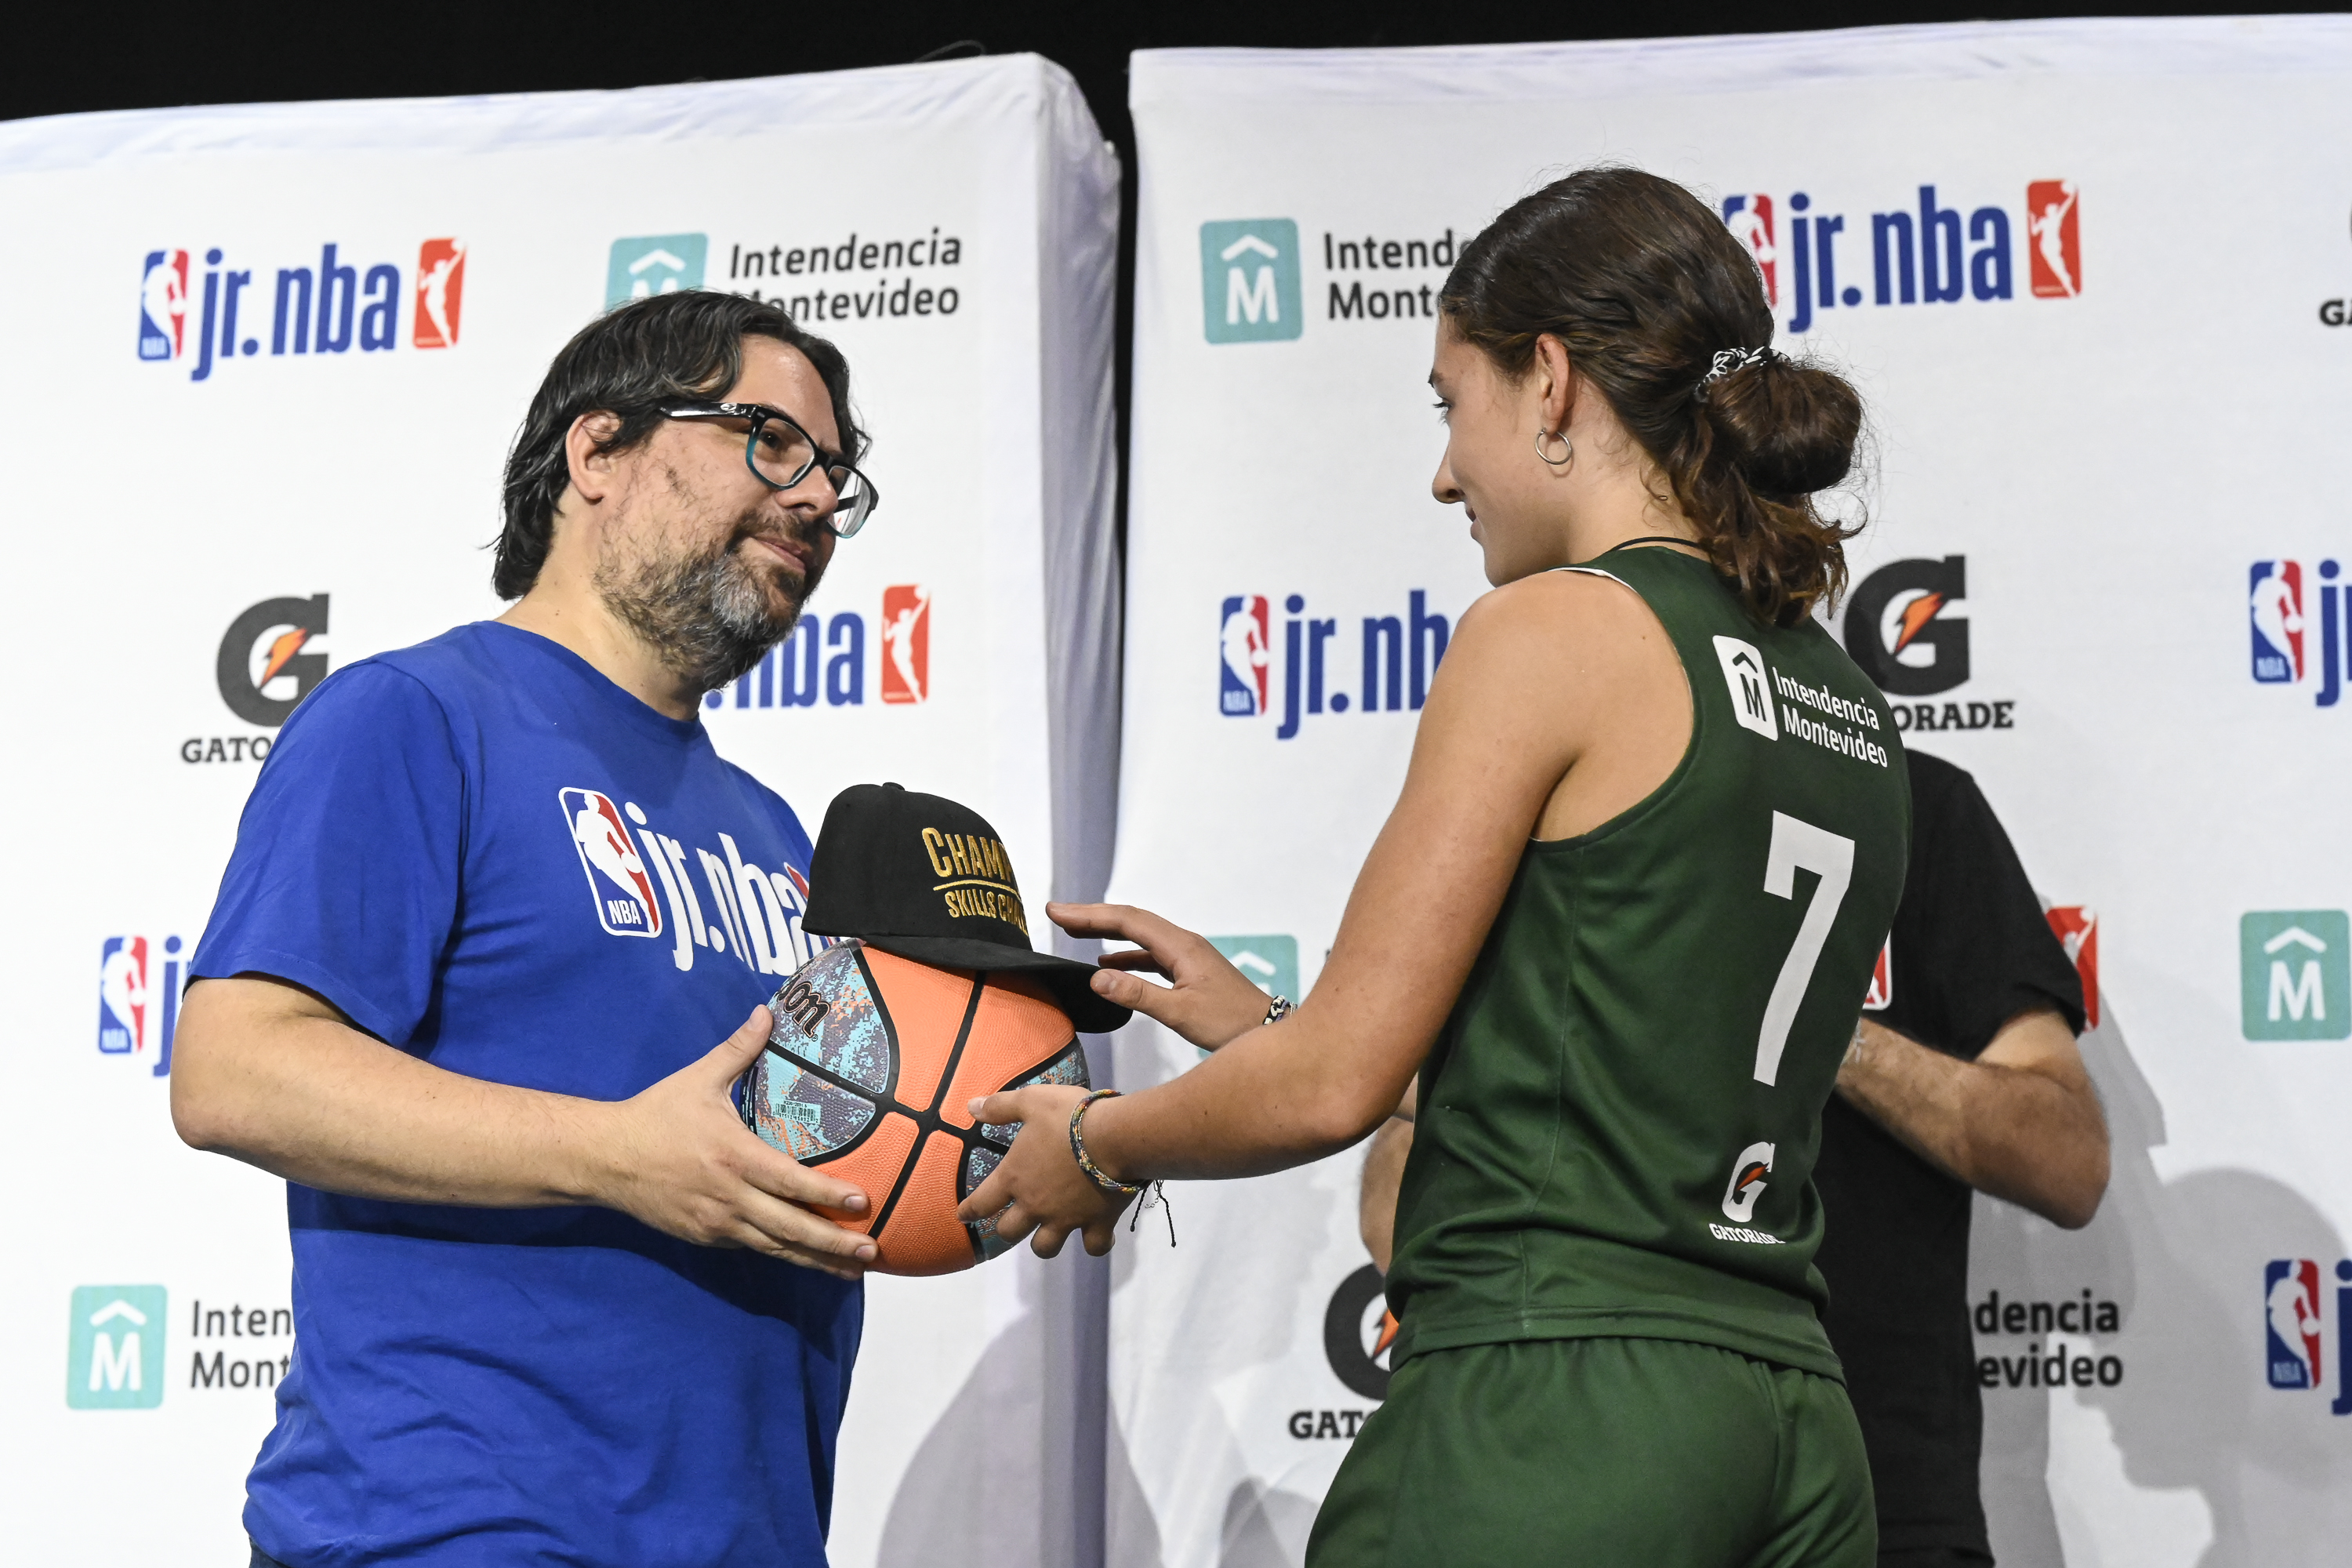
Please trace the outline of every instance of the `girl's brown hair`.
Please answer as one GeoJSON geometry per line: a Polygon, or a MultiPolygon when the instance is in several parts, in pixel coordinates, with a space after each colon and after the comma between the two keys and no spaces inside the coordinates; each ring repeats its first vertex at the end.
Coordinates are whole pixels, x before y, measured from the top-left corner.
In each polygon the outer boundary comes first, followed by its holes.
{"type": "Polygon", "coordinates": [[[1633,168],[1593,168],[1568,175],[1517,201],[1465,247],[1443,289],[1441,310],[1454,329],[1513,376],[1526,374],[1543,333],[1561,340],[1573,369],[1596,387],[1645,452],[1719,571],[1732,577],[1759,619],[1792,626],[1825,598],[1833,603],[1846,584],[1843,542],[1858,531],[1822,516],[1811,495],[1839,484],[1851,469],[1863,416],[1860,397],[1841,375],[1773,354],[1706,380],[1717,353],[1767,348],[1775,330],[1757,265],[1723,223],[1682,185],[1633,168]]]}

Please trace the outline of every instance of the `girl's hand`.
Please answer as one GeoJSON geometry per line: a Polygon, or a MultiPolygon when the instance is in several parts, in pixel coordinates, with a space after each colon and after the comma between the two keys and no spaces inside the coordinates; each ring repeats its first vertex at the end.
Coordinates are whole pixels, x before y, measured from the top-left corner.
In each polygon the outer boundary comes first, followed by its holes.
{"type": "MultiPolygon", "coordinates": [[[[971,1110],[977,1121],[998,1125],[1017,1121],[1024,1124],[1010,1152],[958,1210],[959,1218],[975,1223],[994,1217],[995,1233],[1009,1244],[1034,1233],[1031,1249],[1041,1257],[1055,1257],[1074,1231],[1082,1234],[1087,1252],[1098,1257],[1112,1249],[1116,1223],[1132,1197],[1106,1191],[1078,1166],[1072,1152],[1067,1125],[1074,1109],[1088,1091],[1074,1087],[1027,1087],[971,1100],[971,1110]]],[[[1099,1101],[1087,1113],[1090,1125],[1109,1101],[1099,1101]]]]}
{"type": "Polygon", "coordinates": [[[1126,905],[1048,903],[1046,912],[1055,922],[1074,936],[1113,939],[1136,943],[1140,950],[1104,953],[1091,986],[1099,995],[1153,1018],[1199,1047],[1214,1050],[1264,1022],[1270,999],[1204,938],[1145,910],[1126,905]],[[1169,986],[1155,985],[1127,971],[1155,973],[1172,982],[1169,986]]]}

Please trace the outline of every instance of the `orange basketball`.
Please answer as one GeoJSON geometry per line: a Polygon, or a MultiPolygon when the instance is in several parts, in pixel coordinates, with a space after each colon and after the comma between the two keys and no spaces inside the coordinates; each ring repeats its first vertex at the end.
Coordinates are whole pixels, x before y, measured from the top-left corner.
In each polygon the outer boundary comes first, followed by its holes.
{"type": "Polygon", "coordinates": [[[1030,1084],[1087,1085],[1085,1060],[1071,1023],[1041,984],[1023,975],[934,967],[849,940],[810,961],[774,995],[772,1040],[745,1081],[743,1118],[763,1140],[799,1161],[857,1184],[870,1199],[866,1215],[819,1210],[845,1227],[872,1235],[877,1245],[877,1272],[926,1276],[964,1269],[1005,1249],[987,1226],[961,1223],[955,1209],[996,1167],[1020,1126],[975,1124],[966,1107],[972,1098],[1030,1084]]]}

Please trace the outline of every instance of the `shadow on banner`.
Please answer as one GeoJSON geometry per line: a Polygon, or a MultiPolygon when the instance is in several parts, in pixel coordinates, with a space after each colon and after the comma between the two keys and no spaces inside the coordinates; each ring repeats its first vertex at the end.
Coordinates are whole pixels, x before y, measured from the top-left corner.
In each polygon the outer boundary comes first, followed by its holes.
{"type": "MultiPolygon", "coordinates": [[[[2227,1568],[2241,1564],[2333,1561],[2345,1536],[2352,1469],[2352,1424],[2330,1415],[2339,1376],[2335,1264],[2346,1256],[2342,1239],[2305,1196],[2264,1174],[2221,1168],[2164,1179],[2155,1152],[2168,1143],[2163,1107],[2136,1063],[2113,1011],[2081,1043],[2108,1114],[2113,1152],[2112,1181],[2098,1216],[2080,1233],[2066,1233],[2015,1206],[1979,1195],[1975,1219],[1969,1290],[1985,1412],[1982,1487],[1994,1555],[2003,1568],[2227,1568]],[[2312,1330],[2301,1375],[2315,1387],[2274,1387],[2267,1349],[2272,1263],[2314,1261],[2320,1288],[2284,1308],[2289,1321],[2312,1330]],[[2060,1308],[2090,1332],[2051,1330],[2060,1308]]],[[[2185,994],[2161,999],[2195,1016],[2211,1010],[2185,994]]]]}

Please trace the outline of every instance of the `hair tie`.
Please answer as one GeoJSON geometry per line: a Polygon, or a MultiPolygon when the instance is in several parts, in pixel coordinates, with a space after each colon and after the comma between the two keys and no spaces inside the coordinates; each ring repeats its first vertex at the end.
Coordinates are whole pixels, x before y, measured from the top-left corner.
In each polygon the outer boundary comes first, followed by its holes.
{"type": "Polygon", "coordinates": [[[1696,385],[1694,395],[1704,403],[1713,384],[1734,372],[1764,363],[1784,362],[1786,356],[1769,347],[1755,348],[1734,348],[1718,351],[1713,355],[1709,369],[1696,385]]]}

